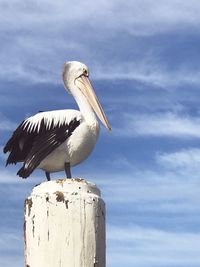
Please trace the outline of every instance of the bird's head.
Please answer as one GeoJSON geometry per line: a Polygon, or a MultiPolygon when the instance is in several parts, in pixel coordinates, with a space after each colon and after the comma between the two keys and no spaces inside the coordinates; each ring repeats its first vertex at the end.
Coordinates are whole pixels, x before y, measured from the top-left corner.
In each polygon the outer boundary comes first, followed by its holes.
{"type": "Polygon", "coordinates": [[[72,94],[74,94],[74,91],[79,90],[80,90],[101,121],[107,129],[111,130],[111,128],[106,117],[102,107],[98,99],[90,82],[89,77],[89,72],[88,67],[84,64],[80,62],[74,61],[69,61],[64,64],[63,75],[63,80],[66,90],[72,94]]]}
{"type": "Polygon", "coordinates": [[[71,88],[73,88],[75,84],[76,79],[83,75],[87,77],[89,76],[89,72],[88,67],[84,64],[80,62],[76,61],[69,61],[64,64],[63,73],[63,79],[66,90],[70,93],[71,93],[71,88]]]}

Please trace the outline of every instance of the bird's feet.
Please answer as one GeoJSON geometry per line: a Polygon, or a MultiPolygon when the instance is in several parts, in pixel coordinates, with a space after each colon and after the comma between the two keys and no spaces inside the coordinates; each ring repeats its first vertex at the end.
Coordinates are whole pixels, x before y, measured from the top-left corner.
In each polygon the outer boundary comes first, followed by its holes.
{"type": "Polygon", "coordinates": [[[70,163],[68,162],[66,162],[65,165],[65,171],[67,178],[72,178],[71,173],[70,163]]]}

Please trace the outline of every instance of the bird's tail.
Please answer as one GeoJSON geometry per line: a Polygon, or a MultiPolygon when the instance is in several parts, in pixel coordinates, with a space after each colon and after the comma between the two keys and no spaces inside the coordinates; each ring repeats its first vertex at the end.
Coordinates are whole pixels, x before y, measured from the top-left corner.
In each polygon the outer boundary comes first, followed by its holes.
{"type": "Polygon", "coordinates": [[[25,168],[25,166],[24,166],[20,169],[19,170],[17,173],[18,176],[24,178],[22,179],[29,177],[27,176],[31,176],[30,175],[33,171],[33,170],[25,168]]]}

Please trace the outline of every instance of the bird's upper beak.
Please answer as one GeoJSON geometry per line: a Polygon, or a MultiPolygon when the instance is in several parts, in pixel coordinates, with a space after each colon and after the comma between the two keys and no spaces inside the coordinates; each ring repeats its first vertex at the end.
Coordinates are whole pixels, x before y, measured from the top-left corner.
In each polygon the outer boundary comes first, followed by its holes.
{"type": "Polygon", "coordinates": [[[81,75],[80,77],[75,80],[75,82],[76,84],[85,96],[95,112],[101,121],[108,130],[111,130],[111,128],[109,124],[105,114],[101,105],[98,99],[90,82],[89,78],[84,75],[81,75]]]}

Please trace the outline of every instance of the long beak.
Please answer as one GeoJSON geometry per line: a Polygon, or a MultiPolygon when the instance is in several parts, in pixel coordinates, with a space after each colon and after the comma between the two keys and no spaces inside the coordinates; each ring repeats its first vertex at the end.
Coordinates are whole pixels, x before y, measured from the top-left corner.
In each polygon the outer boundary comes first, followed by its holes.
{"type": "Polygon", "coordinates": [[[75,82],[76,84],[85,96],[89,102],[95,112],[101,121],[108,130],[111,130],[111,128],[106,117],[102,107],[96,95],[88,77],[81,75],[80,77],[75,80],[75,82]]]}

